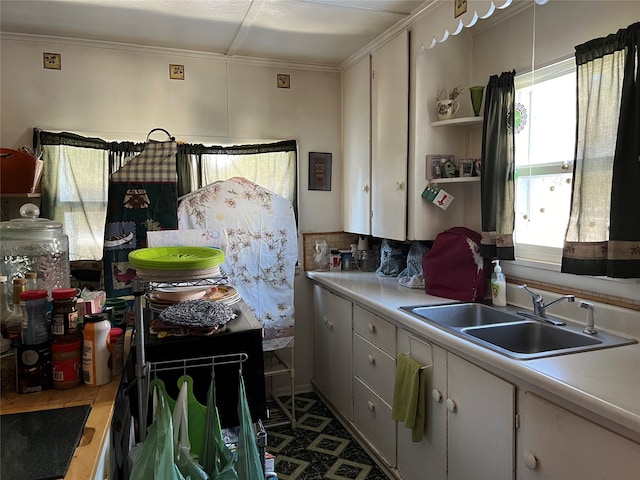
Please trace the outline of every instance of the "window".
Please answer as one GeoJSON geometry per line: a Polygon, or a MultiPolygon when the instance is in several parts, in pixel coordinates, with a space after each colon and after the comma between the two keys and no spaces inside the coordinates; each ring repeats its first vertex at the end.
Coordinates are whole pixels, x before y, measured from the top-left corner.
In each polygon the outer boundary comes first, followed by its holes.
{"type": "MultiPolygon", "coordinates": [[[[68,133],[39,132],[45,164],[43,175],[42,216],[63,223],[64,229],[69,238],[69,260],[102,260],[105,223],[107,207],[109,175],[126,163],[143,148],[143,144],[109,142],[96,138],[87,138],[68,133]]],[[[297,212],[297,145],[294,140],[268,144],[225,147],[207,147],[200,145],[178,144],[178,165],[186,165],[184,169],[178,168],[178,183],[187,184],[190,191],[214,182],[236,176],[243,177],[289,199],[297,212]]]]}
{"type": "Polygon", "coordinates": [[[515,228],[516,258],[520,259],[559,264],[570,211],[576,124],[576,84],[575,61],[570,59],[559,63],[516,77],[515,183],[516,187],[515,214],[515,228]]]}

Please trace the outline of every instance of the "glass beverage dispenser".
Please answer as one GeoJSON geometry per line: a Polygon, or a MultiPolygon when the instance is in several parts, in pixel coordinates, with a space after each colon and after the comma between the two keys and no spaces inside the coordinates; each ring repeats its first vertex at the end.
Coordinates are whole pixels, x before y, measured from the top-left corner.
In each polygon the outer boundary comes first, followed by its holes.
{"type": "Polygon", "coordinates": [[[0,274],[7,276],[10,282],[13,278],[24,277],[27,272],[34,271],[38,274],[37,282],[38,288],[50,291],[54,289],[70,287],[69,241],[61,223],[38,217],[41,211],[35,204],[27,203],[20,208],[21,218],[14,219],[0,223],[0,274]]]}

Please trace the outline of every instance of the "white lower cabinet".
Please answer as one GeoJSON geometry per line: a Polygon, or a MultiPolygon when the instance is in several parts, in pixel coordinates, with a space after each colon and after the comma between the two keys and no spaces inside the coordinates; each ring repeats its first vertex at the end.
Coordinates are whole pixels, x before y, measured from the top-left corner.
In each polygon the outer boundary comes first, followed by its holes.
{"type": "Polygon", "coordinates": [[[353,378],[352,355],[352,303],[332,293],[328,290],[318,285],[314,285],[314,326],[313,375],[314,383],[337,409],[349,420],[353,421],[353,378]]]}
{"type": "Polygon", "coordinates": [[[427,393],[427,422],[423,441],[416,443],[411,442],[411,431],[398,423],[397,468],[402,478],[407,480],[416,479],[514,479],[515,427],[515,386],[495,376],[459,357],[436,346],[412,337],[404,331],[399,331],[398,351],[411,351],[411,356],[424,365],[433,365],[428,370],[427,393]]]}
{"type": "Polygon", "coordinates": [[[640,444],[612,432],[590,421],[552,403],[530,392],[524,392],[521,396],[521,424],[517,463],[518,479],[525,480],[561,479],[600,480],[634,480],[640,478],[640,444]]]}
{"type": "Polygon", "coordinates": [[[391,416],[391,406],[393,401],[396,355],[396,327],[390,323],[354,304],[353,310],[354,332],[353,340],[354,366],[354,425],[371,445],[390,466],[394,467],[396,463],[396,428],[391,416]]]}

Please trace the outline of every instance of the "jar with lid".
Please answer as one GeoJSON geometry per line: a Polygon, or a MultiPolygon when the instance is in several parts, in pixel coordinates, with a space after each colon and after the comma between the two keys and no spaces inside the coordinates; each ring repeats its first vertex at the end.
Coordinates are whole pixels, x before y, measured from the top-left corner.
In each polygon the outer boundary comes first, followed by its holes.
{"type": "Polygon", "coordinates": [[[50,341],[49,335],[50,329],[46,314],[48,305],[47,290],[26,290],[20,294],[20,305],[22,312],[22,317],[21,340],[24,345],[36,345],[45,343],[50,341]]]}
{"type": "Polygon", "coordinates": [[[38,218],[40,211],[36,204],[28,203],[20,208],[21,217],[0,223],[0,273],[11,279],[24,276],[29,271],[36,272],[41,283],[40,288],[48,290],[70,287],[69,243],[68,238],[64,233],[62,223],[43,218],[38,218]]]}
{"type": "Polygon", "coordinates": [[[107,313],[98,313],[94,314],[85,315],[84,320],[82,357],[82,368],[83,380],[86,385],[95,386],[99,386],[111,382],[111,370],[109,364],[109,355],[111,323],[107,313]]]}
{"type": "Polygon", "coordinates": [[[37,272],[34,272],[30,271],[25,274],[26,284],[26,290],[34,290],[38,289],[37,272]]]}
{"type": "Polygon", "coordinates": [[[78,386],[82,383],[81,370],[81,361],[82,343],[80,339],[77,339],[66,342],[53,343],[51,347],[52,353],[53,371],[52,375],[53,379],[53,387],[60,390],[69,389],[78,386]]]}
{"type": "Polygon", "coordinates": [[[51,330],[52,338],[54,342],[65,342],[78,338],[78,313],[76,303],[76,289],[72,288],[53,289],[52,293],[51,330]]]}

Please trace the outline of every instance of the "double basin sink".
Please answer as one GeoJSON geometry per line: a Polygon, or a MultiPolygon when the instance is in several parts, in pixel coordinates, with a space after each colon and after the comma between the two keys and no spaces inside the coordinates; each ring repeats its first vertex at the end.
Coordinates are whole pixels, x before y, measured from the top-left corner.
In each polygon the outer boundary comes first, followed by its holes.
{"type": "Polygon", "coordinates": [[[480,303],[460,303],[434,306],[404,306],[400,309],[428,323],[489,349],[518,360],[524,360],[589,351],[637,343],[636,339],[622,337],[602,332],[591,334],[582,333],[582,326],[554,325],[542,319],[533,319],[533,315],[527,312],[520,312],[509,307],[498,308],[480,303]]]}

